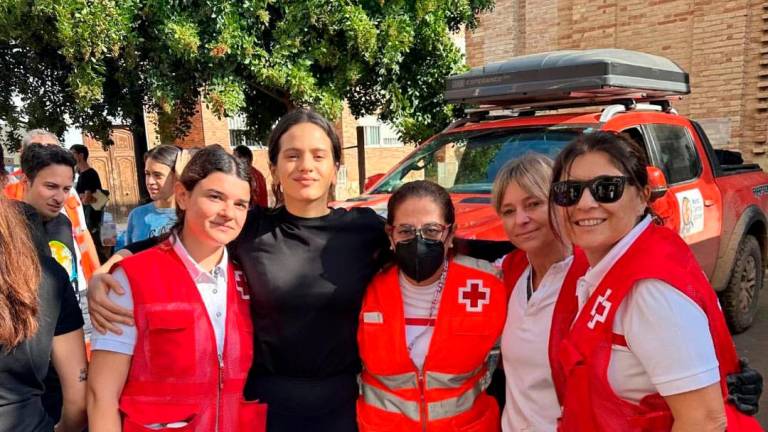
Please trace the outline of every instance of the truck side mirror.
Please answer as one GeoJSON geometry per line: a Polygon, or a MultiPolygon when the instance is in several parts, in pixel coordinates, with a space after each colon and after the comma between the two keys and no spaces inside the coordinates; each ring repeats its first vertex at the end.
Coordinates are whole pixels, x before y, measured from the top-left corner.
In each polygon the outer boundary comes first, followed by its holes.
{"type": "Polygon", "coordinates": [[[664,174],[660,168],[653,166],[648,166],[647,169],[648,179],[648,183],[650,187],[651,192],[650,197],[650,201],[652,202],[663,196],[667,193],[668,189],[667,181],[664,174]]]}
{"type": "Polygon", "coordinates": [[[366,178],[366,180],[364,184],[364,191],[362,192],[366,192],[370,190],[385,174],[381,173],[378,173],[366,178]]]}

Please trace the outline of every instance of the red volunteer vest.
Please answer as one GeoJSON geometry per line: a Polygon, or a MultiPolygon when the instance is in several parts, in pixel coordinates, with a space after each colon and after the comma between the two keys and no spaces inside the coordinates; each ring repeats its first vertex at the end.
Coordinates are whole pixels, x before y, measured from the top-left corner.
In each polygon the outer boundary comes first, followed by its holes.
{"type": "MultiPolygon", "coordinates": [[[[553,313],[552,325],[550,331],[548,349],[549,364],[558,399],[562,405],[565,396],[560,392],[564,389],[565,381],[565,373],[559,360],[559,352],[560,342],[567,336],[571,325],[578,311],[578,300],[575,294],[575,289],[565,288],[570,287],[575,288],[579,278],[584,275],[590,266],[582,250],[575,248],[573,255],[573,260],[565,277],[558,296],[553,313]]],[[[505,256],[502,265],[504,283],[509,296],[513,292],[516,285],[529,263],[525,252],[518,249],[505,256]]]]}
{"type": "Polygon", "coordinates": [[[358,424],[362,432],[457,431],[493,432],[500,429],[499,409],[495,400],[484,391],[488,383],[486,360],[490,351],[501,335],[506,315],[506,298],[504,288],[491,264],[458,255],[450,261],[428,354],[421,372],[414,366],[406,346],[404,312],[397,267],[390,268],[376,275],[366,292],[360,316],[358,342],[364,369],[361,375],[361,395],[357,403],[358,424]]]}
{"type": "MultiPolygon", "coordinates": [[[[651,225],[638,238],[605,276],[576,319],[569,335],[561,344],[559,356],[566,375],[565,385],[559,392],[565,396],[559,430],[563,432],[612,432],[616,431],[637,432],[669,431],[674,420],[663,398],[658,394],[648,395],[638,405],[624,400],[615,394],[608,381],[607,374],[612,344],[620,343],[612,330],[616,312],[624,299],[638,281],[645,279],[659,279],[678,289],[698,304],[708,317],[710,331],[719,363],[723,396],[727,397],[726,376],[739,370],[738,357],[715,294],[689,248],[679,236],[667,228],[651,225]]],[[[737,411],[731,404],[726,403],[729,432],[762,431],[755,419],[737,411]]],[[[561,296],[575,293],[576,284],[564,286],[561,296]]]]}
{"type": "Polygon", "coordinates": [[[143,425],[159,423],[163,424],[181,421],[189,421],[189,426],[179,430],[200,432],[261,431],[265,431],[266,405],[243,400],[242,392],[252,360],[253,331],[248,298],[243,275],[230,264],[228,272],[226,334],[222,359],[218,357],[214,332],[204,304],[196,286],[181,260],[173,250],[170,242],[166,242],[122,261],[119,265],[124,269],[132,289],[137,339],[129,373],[120,400],[120,408],[123,414],[123,430],[127,432],[148,430],[143,425]]]}

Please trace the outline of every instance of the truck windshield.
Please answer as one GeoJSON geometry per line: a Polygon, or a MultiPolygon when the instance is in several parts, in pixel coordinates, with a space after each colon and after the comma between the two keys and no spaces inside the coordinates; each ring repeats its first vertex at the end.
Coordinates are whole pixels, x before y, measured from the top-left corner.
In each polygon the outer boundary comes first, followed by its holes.
{"type": "Polygon", "coordinates": [[[508,161],[530,152],[540,153],[554,158],[565,145],[584,131],[586,127],[555,126],[498,129],[444,134],[424,145],[403,162],[370,193],[377,194],[391,193],[404,183],[416,180],[430,180],[439,184],[453,193],[490,193],[493,181],[499,169],[508,161]]]}

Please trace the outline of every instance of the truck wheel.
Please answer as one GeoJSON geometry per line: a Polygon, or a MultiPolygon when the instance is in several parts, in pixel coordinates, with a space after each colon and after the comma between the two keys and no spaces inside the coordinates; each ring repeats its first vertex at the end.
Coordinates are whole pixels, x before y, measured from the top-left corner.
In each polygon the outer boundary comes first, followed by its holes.
{"type": "Polygon", "coordinates": [[[751,235],[746,235],[742,240],[739,245],[729,282],[726,288],[720,295],[721,304],[729,327],[733,334],[737,334],[746,330],[751,326],[757,310],[759,294],[763,284],[764,270],[761,250],[757,239],[751,235]]]}

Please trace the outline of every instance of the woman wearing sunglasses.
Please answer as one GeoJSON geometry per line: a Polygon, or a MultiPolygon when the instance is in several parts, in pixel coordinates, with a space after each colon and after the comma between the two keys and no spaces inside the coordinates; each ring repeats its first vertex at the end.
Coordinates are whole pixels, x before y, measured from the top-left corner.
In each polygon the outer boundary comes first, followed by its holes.
{"type": "MultiPolygon", "coordinates": [[[[648,205],[649,193],[645,155],[638,145],[625,136],[607,132],[599,132],[580,136],[562,151],[555,162],[550,197],[550,221],[578,248],[583,250],[590,267],[577,284],[564,286],[560,296],[577,296],[579,313],[557,351],[560,362],[565,379],[561,388],[563,411],[560,427],[562,431],[722,431],[762,430],[755,420],[738,412],[730,403],[723,403],[726,395],[725,375],[739,370],[737,355],[713,290],[688,247],[676,233],[655,224],[648,205]]],[[[561,326],[560,318],[556,313],[552,326],[561,326]]]]}
{"type": "Polygon", "coordinates": [[[361,431],[494,431],[499,429],[499,411],[495,400],[485,392],[490,376],[487,360],[491,349],[499,337],[505,317],[506,294],[503,285],[496,275],[496,269],[486,262],[451,254],[455,217],[453,204],[447,191],[437,184],[427,181],[415,181],[401,186],[388,201],[387,231],[397,263],[376,276],[367,290],[360,315],[358,339],[363,368],[361,379],[361,395],[357,403],[358,424],[361,431]]]}

